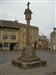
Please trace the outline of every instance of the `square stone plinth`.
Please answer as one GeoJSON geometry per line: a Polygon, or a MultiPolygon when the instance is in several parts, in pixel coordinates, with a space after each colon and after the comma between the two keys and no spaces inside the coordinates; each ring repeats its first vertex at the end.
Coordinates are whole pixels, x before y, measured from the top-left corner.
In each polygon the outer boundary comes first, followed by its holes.
{"type": "Polygon", "coordinates": [[[16,60],[12,60],[12,64],[13,64],[22,68],[25,69],[36,67],[45,66],[47,65],[47,61],[42,60],[38,61],[26,62],[21,61],[17,59],[16,60]]]}

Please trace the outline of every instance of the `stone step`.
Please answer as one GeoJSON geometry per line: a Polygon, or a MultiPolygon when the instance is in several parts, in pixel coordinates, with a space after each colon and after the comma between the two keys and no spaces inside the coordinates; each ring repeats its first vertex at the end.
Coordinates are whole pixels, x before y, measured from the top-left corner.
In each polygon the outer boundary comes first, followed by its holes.
{"type": "Polygon", "coordinates": [[[30,68],[36,67],[45,66],[47,65],[47,61],[42,60],[38,61],[26,62],[21,61],[16,59],[17,60],[12,60],[12,64],[13,64],[20,67],[25,69],[30,68]]]}

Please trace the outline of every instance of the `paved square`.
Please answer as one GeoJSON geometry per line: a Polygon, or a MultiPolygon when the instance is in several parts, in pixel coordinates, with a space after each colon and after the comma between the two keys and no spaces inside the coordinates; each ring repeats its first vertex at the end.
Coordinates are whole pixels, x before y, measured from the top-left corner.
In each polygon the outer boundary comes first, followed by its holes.
{"type": "MultiPolygon", "coordinates": [[[[19,67],[15,66],[13,64],[12,65],[10,61],[9,63],[2,65],[0,65],[0,72],[1,74],[0,75],[49,75],[49,74],[56,71],[56,64],[48,62],[47,65],[48,66],[40,67],[33,68],[27,69],[23,69],[19,67]]],[[[56,75],[55,73],[54,75],[56,75]]],[[[51,75],[52,75],[53,74],[51,74],[51,75]]]]}
{"type": "Polygon", "coordinates": [[[15,59],[21,55],[21,51],[4,51],[0,52],[1,57],[0,55],[0,57],[1,61],[0,59],[0,75],[56,75],[56,74],[51,74],[55,72],[56,72],[56,53],[48,51],[36,51],[37,58],[38,57],[40,57],[42,59],[47,60],[47,66],[43,67],[39,67],[27,69],[23,69],[12,64],[11,62],[14,58],[15,59]],[[2,62],[2,63],[1,64],[1,62],[2,62]]]}

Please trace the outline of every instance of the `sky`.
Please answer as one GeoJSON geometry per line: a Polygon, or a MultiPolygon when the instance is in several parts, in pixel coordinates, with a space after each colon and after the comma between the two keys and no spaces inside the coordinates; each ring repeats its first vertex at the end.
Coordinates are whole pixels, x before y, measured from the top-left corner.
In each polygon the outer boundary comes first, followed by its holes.
{"type": "Polygon", "coordinates": [[[27,10],[27,2],[29,1],[30,3],[30,5],[29,6],[31,11],[33,12],[31,22],[30,20],[30,25],[31,25],[35,26],[39,28],[39,35],[45,34],[43,35],[45,35],[49,38],[50,38],[50,34],[53,30],[54,27],[56,27],[56,21],[55,23],[56,19],[56,13],[55,15],[56,11],[56,1],[52,0],[38,0],[40,1],[36,0],[31,1],[33,0],[30,1],[28,0],[23,0],[25,1],[21,0],[20,1],[18,0],[14,1],[16,0],[0,0],[0,11],[1,9],[0,14],[0,19],[3,20],[8,20],[13,21],[18,20],[18,22],[23,23],[27,24],[26,23],[24,12],[26,8],[27,10]]]}

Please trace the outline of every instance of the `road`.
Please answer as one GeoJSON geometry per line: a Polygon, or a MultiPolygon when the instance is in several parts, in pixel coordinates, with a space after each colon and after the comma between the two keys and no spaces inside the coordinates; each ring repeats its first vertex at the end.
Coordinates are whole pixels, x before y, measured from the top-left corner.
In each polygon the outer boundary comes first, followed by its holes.
{"type": "MultiPolygon", "coordinates": [[[[13,60],[13,59],[17,59],[17,56],[18,58],[21,54],[21,51],[0,51],[0,65],[3,64],[7,63],[13,60]]],[[[41,57],[40,58],[48,61],[49,62],[56,63],[56,53],[53,53],[45,51],[36,51],[36,53],[37,57],[41,57]]]]}

